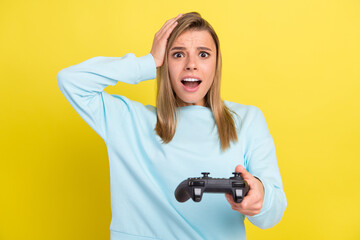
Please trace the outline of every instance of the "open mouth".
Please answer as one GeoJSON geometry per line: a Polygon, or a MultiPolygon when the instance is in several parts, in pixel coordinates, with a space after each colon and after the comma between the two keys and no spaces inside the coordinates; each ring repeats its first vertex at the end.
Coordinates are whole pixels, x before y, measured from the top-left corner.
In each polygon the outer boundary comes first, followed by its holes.
{"type": "Polygon", "coordinates": [[[202,81],[198,79],[192,78],[186,78],[181,81],[184,86],[191,89],[198,87],[201,83],[202,81]]]}

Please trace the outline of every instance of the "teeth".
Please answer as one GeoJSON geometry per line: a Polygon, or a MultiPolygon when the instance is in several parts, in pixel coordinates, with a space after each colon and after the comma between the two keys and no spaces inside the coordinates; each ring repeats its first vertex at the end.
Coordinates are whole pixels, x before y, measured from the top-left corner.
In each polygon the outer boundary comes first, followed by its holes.
{"type": "Polygon", "coordinates": [[[187,81],[191,82],[200,81],[199,79],[191,78],[187,78],[183,79],[183,81],[187,81]]]}

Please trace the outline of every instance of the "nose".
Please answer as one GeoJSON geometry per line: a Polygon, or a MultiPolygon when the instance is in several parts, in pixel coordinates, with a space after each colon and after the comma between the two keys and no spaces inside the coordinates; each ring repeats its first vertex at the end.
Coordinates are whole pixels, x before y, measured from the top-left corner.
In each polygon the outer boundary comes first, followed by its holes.
{"type": "Polygon", "coordinates": [[[191,56],[188,57],[188,58],[185,66],[186,70],[197,70],[197,64],[195,58],[191,56]]]}

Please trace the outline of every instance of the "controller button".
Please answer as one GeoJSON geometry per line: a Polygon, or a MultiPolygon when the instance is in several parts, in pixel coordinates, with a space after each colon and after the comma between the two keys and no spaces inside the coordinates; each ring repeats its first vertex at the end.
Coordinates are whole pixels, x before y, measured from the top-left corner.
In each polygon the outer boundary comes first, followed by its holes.
{"type": "Polygon", "coordinates": [[[199,202],[201,199],[201,188],[194,188],[194,193],[193,191],[194,195],[194,201],[199,202]]]}
{"type": "Polygon", "coordinates": [[[244,188],[245,186],[245,184],[243,183],[237,182],[233,182],[232,185],[234,187],[239,187],[244,188]]]}
{"type": "Polygon", "coordinates": [[[241,197],[242,199],[243,190],[241,189],[236,189],[235,192],[236,190],[236,195],[237,197],[241,197]]]}
{"type": "Polygon", "coordinates": [[[239,203],[242,202],[243,198],[243,190],[241,189],[236,189],[235,192],[235,202],[239,203]]]}
{"type": "Polygon", "coordinates": [[[189,186],[204,186],[205,184],[205,182],[203,181],[190,181],[189,184],[189,186]]]}

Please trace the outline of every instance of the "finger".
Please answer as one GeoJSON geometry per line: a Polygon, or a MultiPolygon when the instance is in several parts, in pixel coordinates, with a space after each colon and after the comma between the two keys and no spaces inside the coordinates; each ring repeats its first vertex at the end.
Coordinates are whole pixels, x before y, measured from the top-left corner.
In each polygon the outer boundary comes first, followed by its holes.
{"type": "Polygon", "coordinates": [[[232,198],[228,199],[227,197],[227,200],[229,203],[232,209],[239,212],[244,215],[252,216],[258,213],[259,211],[259,209],[246,209],[241,207],[240,204],[233,202],[232,198]]]}
{"type": "Polygon", "coordinates": [[[168,32],[169,28],[173,28],[175,24],[176,27],[177,21],[183,14],[180,14],[176,17],[168,20],[159,31],[158,34],[160,38],[164,37],[164,34],[168,32]]]}
{"type": "Polygon", "coordinates": [[[233,198],[231,194],[227,193],[225,193],[225,195],[226,199],[230,202],[233,202],[233,198]]]}
{"type": "MultiPolygon", "coordinates": [[[[244,198],[242,202],[246,201],[244,200],[246,199],[248,201],[253,201],[257,199],[257,195],[255,191],[251,189],[250,189],[248,193],[244,198]]],[[[242,204],[240,203],[236,203],[233,199],[233,198],[232,194],[228,193],[225,193],[225,196],[226,198],[232,200],[230,201],[236,204],[242,204]]]]}
{"type": "Polygon", "coordinates": [[[251,190],[244,198],[241,203],[236,203],[233,199],[232,195],[228,193],[225,194],[226,198],[229,202],[230,203],[239,209],[248,210],[255,210],[259,207],[257,206],[260,202],[261,204],[261,199],[255,190],[251,190]]]}
{"type": "Polygon", "coordinates": [[[229,200],[231,200],[229,196],[229,194],[225,194],[225,197],[227,201],[231,204],[231,201],[229,200]]]}
{"type": "Polygon", "coordinates": [[[259,213],[259,211],[257,210],[238,210],[233,208],[233,210],[237,211],[244,215],[249,216],[253,216],[259,213]]]}
{"type": "Polygon", "coordinates": [[[173,19],[171,19],[167,20],[160,30],[159,29],[159,34],[163,34],[161,33],[165,32],[169,25],[173,24],[175,21],[174,17],[173,19]]]}
{"type": "Polygon", "coordinates": [[[247,181],[253,178],[253,176],[241,165],[237,165],[235,169],[235,172],[240,172],[242,177],[247,181]]]}
{"type": "Polygon", "coordinates": [[[170,26],[169,27],[166,31],[163,36],[165,39],[168,39],[171,33],[177,25],[179,23],[176,21],[170,26]]]}
{"type": "Polygon", "coordinates": [[[244,198],[242,202],[237,204],[237,207],[241,208],[239,209],[250,210],[257,210],[259,208],[260,200],[260,199],[252,197],[250,198],[245,197],[247,198],[244,198]]]}
{"type": "Polygon", "coordinates": [[[244,200],[240,203],[236,203],[233,199],[232,195],[230,194],[225,194],[225,196],[227,200],[230,204],[232,208],[237,210],[239,211],[248,210],[252,210],[252,209],[251,205],[252,201],[251,199],[246,201],[245,202],[245,197],[244,200]]]}
{"type": "Polygon", "coordinates": [[[225,194],[226,198],[230,205],[232,209],[241,213],[245,215],[252,216],[258,214],[261,210],[262,206],[262,202],[257,196],[256,198],[256,194],[252,193],[249,195],[251,196],[247,195],[240,204],[233,201],[233,198],[231,194],[225,194]]]}
{"type": "Polygon", "coordinates": [[[180,13],[177,17],[173,18],[170,19],[166,21],[164,25],[163,25],[159,31],[159,33],[163,33],[166,28],[173,23],[179,18],[183,15],[181,14],[180,13]]]}
{"type": "Polygon", "coordinates": [[[253,216],[259,213],[260,213],[261,209],[260,204],[258,204],[259,207],[244,208],[239,204],[232,201],[232,199],[227,199],[227,200],[229,203],[231,208],[236,211],[241,213],[241,214],[249,216],[253,216]]]}
{"type": "Polygon", "coordinates": [[[261,212],[261,203],[255,203],[251,205],[248,207],[242,207],[241,205],[237,204],[236,204],[229,202],[232,209],[242,213],[246,215],[247,215],[251,212],[254,213],[254,214],[259,212],[260,210],[261,212]]]}
{"type": "Polygon", "coordinates": [[[240,203],[236,203],[233,198],[232,194],[226,193],[225,196],[229,203],[235,206],[239,206],[240,203]]]}
{"type": "Polygon", "coordinates": [[[229,193],[225,193],[225,196],[233,196],[229,193]]]}

